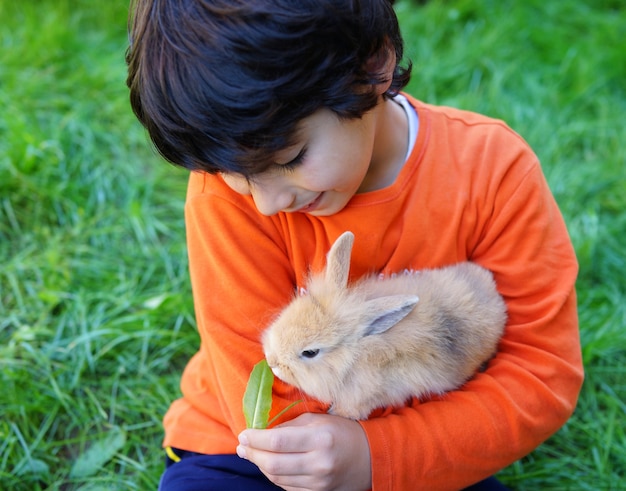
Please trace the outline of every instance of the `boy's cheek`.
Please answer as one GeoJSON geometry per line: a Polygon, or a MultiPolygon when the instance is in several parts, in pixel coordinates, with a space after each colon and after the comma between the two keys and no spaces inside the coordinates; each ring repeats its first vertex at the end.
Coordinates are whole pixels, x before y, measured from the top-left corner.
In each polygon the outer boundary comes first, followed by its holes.
{"type": "Polygon", "coordinates": [[[244,177],[232,174],[221,173],[220,175],[226,184],[234,191],[239,194],[244,195],[250,195],[250,191],[248,181],[244,177]]]}

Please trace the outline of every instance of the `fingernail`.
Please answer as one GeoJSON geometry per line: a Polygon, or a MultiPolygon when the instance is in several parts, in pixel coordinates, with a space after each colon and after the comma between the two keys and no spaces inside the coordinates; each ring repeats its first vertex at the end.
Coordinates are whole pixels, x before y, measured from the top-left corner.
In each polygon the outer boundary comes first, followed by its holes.
{"type": "Polygon", "coordinates": [[[238,456],[243,459],[246,459],[246,452],[244,447],[240,445],[238,445],[236,451],[238,456]]]}
{"type": "Polygon", "coordinates": [[[241,433],[238,438],[239,443],[244,446],[248,446],[249,444],[249,442],[246,434],[245,433],[241,433]]]}

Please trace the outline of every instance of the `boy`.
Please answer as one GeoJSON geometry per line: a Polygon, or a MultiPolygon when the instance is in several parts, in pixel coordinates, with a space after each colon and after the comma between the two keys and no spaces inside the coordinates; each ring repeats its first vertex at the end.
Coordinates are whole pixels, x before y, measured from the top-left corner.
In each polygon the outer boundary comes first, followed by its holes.
{"type": "MultiPolygon", "coordinates": [[[[201,347],[182,374],[182,398],[172,404],[164,420],[168,466],[161,480],[161,489],[189,490],[230,489],[436,490],[485,489],[499,484],[489,476],[528,453],[562,426],[573,411],[582,380],[574,285],[578,267],[565,226],[532,150],[503,123],[473,113],[428,105],[400,92],[409,80],[410,68],[401,68],[402,42],[392,4],[387,0],[136,0],[127,57],[132,107],[166,160],[191,170],[186,207],[189,262],[201,347]],[[252,366],[263,357],[259,336],[274,316],[304,284],[309,268],[320,271],[331,243],[346,229],[355,232],[350,279],[374,272],[384,275],[471,260],[491,270],[507,303],[509,320],[497,354],[484,370],[458,390],[426,400],[408,400],[406,406],[375,411],[367,420],[357,422],[329,415],[323,404],[308,398],[285,415],[278,428],[246,431],[241,400],[252,366]]],[[[279,381],[274,385],[273,410],[278,411],[303,395],[279,381]]]]}

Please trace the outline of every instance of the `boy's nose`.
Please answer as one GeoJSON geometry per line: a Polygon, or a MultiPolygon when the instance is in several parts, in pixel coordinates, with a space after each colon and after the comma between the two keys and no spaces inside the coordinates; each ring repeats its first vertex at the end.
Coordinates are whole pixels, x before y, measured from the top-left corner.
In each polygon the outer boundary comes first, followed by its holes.
{"type": "Polygon", "coordinates": [[[273,215],[281,211],[289,208],[294,202],[295,196],[286,185],[271,180],[252,182],[243,177],[231,174],[224,174],[223,177],[228,186],[236,192],[243,195],[251,195],[259,212],[264,215],[273,215]]]}
{"type": "Polygon", "coordinates": [[[288,209],[294,200],[294,195],[287,189],[275,186],[265,184],[259,185],[255,184],[250,186],[250,191],[257,209],[262,214],[268,216],[273,215],[283,210],[288,209]]]}

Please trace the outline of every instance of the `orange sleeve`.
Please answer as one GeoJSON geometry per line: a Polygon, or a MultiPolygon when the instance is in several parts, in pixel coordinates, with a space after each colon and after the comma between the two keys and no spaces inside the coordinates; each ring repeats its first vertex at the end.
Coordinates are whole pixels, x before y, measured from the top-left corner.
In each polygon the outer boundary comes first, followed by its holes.
{"type": "MultiPolygon", "coordinates": [[[[186,366],[181,382],[183,397],[173,403],[164,419],[165,439],[163,444],[207,454],[234,453],[237,443],[236,435],[245,428],[242,399],[250,372],[254,364],[264,357],[260,341],[261,332],[281,307],[289,301],[294,291],[295,279],[289,251],[281,234],[279,221],[258,215],[246,198],[229,191],[219,176],[191,175],[185,212],[188,253],[197,327],[201,340],[200,349],[186,366]]],[[[302,405],[289,412],[292,417],[307,409],[302,405]]],[[[311,402],[305,406],[310,410],[324,411],[311,402]]],[[[273,410],[279,412],[281,402],[276,400],[273,410]]],[[[296,400],[295,388],[286,396],[296,400]]]]}
{"type": "MultiPolygon", "coordinates": [[[[476,239],[468,242],[470,259],[481,264],[494,272],[497,284],[507,303],[509,320],[497,354],[485,372],[479,374],[460,389],[422,403],[416,401],[410,406],[361,423],[369,440],[372,458],[374,490],[458,490],[487,477],[527,454],[560,428],[573,413],[583,378],[575,290],[577,262],[561,215],[532,152],[522,150],[517,157],[522,163],[509,166],[498,179],[496,190],[484,188],[482,219],[472,221],[472,228],[465,235],[476,239]]],[[[496,180],[485,180],[493,187],[496,180]]]]}

